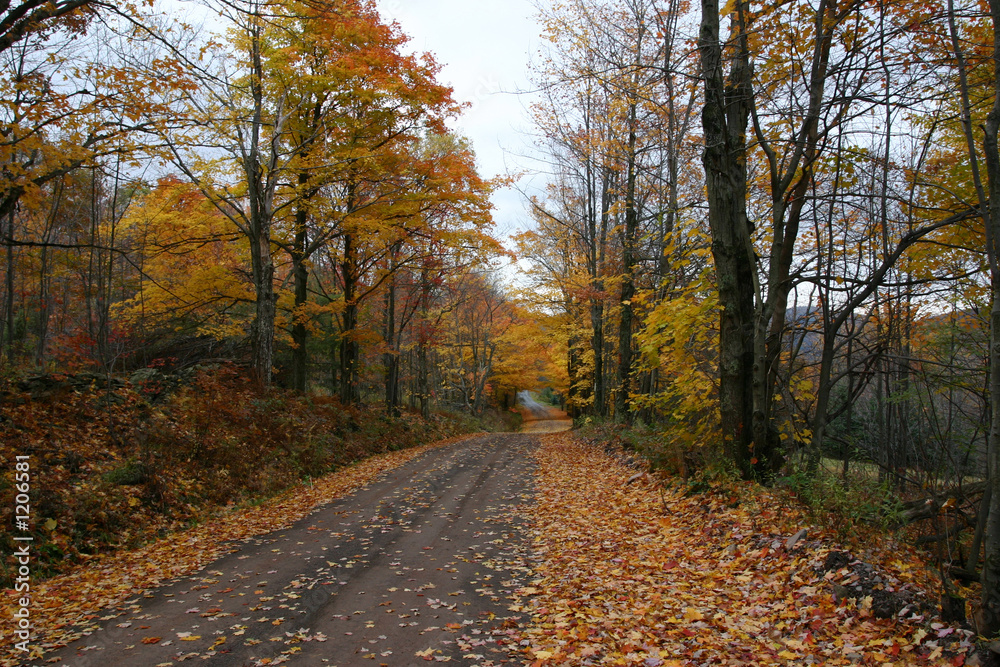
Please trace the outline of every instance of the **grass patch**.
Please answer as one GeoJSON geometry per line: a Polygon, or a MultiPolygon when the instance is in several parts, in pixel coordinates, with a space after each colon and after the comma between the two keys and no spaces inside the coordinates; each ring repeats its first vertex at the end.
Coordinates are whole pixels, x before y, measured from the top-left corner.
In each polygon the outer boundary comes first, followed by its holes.
{"type": "Polygon", "coordinates": [[[820,465],[815,475],[810,476],[804,470],[795,470],[789,475],[779,478],[777,485],[783,489],[804,508],[810,520],[823,526],[843,542],[855,544],[862,541],[874,531],[883,533],[890,531],[901,505],[890,484],[879,481],[877,476],[849,474],[845,479],[820,465]]]}

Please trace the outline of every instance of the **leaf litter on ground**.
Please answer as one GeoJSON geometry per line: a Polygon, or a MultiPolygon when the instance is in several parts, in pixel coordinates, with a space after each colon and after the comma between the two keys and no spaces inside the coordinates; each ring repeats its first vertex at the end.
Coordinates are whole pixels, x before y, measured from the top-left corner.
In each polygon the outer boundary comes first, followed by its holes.
{"type": "MultiPolygon", "coordinates": [[[[723,493],[685,496],[682,488],[666,489],[613,457],[566,434],[544,435],[538,454],[538,503],[533,509],[535,574],[514,600],[512,610],[531,614],[532,622],[522,629],[522,650],[526,663],[535,667],[582,665],[641,665],[645,666],[817,664],[962,665],[970,633],[945,627],[913,609],[891,619],[875,619],[870,598],[838,602],[832,590],[839,577],[853,575],[850,566],[824,572],[822,565],[836,549],[809,525],[807,539],[790,540],[804,525],[801,514],[767,491],[746,486],[736,499],[723,493]]],[[[130,552],[98,558],[83,567],[35,586],[33,647],[37,652],[81,637],[115,616],[114,607],[167,581],[197,571],[234,548],[231,543],[287,527],[323,503],[346,494],[442,442],[374,457],[256,507],[236,512],[130,552]]],[[[912,553],[897,549],[867,553],[890,588],[930,589],[931,583],[912,553]]],[[[0,614],[11,615],[15,601],[10,591],[0,603],[0,614]]],[[[0,657],[0,665],[16,665],[24,657],[0,657]]]]}
{"type": "MultiPolygon", "coordinates": [[[[196,572],[236,548],[236,543],[288,527],[329,501],[342,497],[371,482],[380,475],[405,464],[432,448],[447,445],[468,436],[458,436],[427,445],[381,454],[294,488],[257,506],[233,511],[189,529],[166,536],[140,548],[98,557],[66,574],[32,584],[31,596],[32,630],[29,659],[39,658],[48,649],[71,642],[96,630],[100,623],[116,616],[115,607],[132,598],[143,595],[170,580],[196,572]]],[[[21,595],[10,588],[0,599],[0,617],[12,618],[21,595]]],[[[9,644],[0,655],[0,666],[9,667],[24,663],[25,655],[9,644]]]]}
{"type": "Polygon", "coordinates": [[[533,513],[537,574],[511,609],[532,614],[521,643],[527,663],[533,666],[640,665],[647,667],[717,665],[963,665],[973,637],[970,631],[947,628],[920,611],[921,592],[934,584],[914,553],[892,543],[866,551],[865,559],[877,563],[882,588],[907,591],[917,603],[905,607],[891,618],[876,618],[870,597],[837,601],[833,586],[853,573],[850,567],[823,569],[835,546],[778,495],[760,487],[737,486],[737,498],[727,493],[686,495],[683,488],[664,486],[569,433],[545,436],[538,452],[538,501],[533,513]]]}

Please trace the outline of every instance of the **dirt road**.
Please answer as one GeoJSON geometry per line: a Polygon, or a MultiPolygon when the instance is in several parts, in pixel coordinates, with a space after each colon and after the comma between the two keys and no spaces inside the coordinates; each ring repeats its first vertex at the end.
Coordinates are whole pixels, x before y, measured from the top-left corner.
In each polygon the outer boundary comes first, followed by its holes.
{"type": "Polygon", "coordinates": [[[522,432],[539,434],[563,432],[571,429],[573,424],[567,413],[554,407],[537,402],[529,391],[520,391],[518,395],[518,407],[522,414],[523,419],[522,432]]]}
{"type": "Polygon", "coordinates": [[[89,667],[133,667],[178,665],[188,660],[213,666],[294,665],[354,667],[360,665],[402,667],[438,661],[485,667],[523,663],[504,644],[521,618],[507,610],[506,593],[525,584],[527,544],[518,509],[532,498],[534,437],[517,434],[478,435],[431,451],[343,499],[331,503],[287,529],[247,541],[238,550],[200,571],[108,612],[101,630],[43,658],[43,664],[89,667]]]}

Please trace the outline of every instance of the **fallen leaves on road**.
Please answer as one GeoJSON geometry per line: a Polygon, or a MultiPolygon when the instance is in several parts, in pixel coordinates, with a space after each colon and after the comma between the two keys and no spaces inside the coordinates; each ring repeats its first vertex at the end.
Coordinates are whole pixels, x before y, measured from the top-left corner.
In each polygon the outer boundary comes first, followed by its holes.
{"type": "MultiPolygon", "coordinates": [[[[539,452],[538,503],[534,510],[535,550],[541,560],[535,577],[513,609],[533,614],[523,642],[525,656],[533,666],[640,665],[647,667],[710,665],[962,665],[969,634],[958,629],[961,641],[944,647],[941,624],[932,624],[912,608],[893,619],[875,619],[869,599],[838,604],[833,595],[831,580],[845,569],[824,576],[821,565],[831,549],[810,530],[808,539],[790,540],[803,526],[799,515],[765,490],[749,490],[736,500],[711,493],[686,498],[679,490],[664,490],[646,481],[627,483],[637,472],[567,434],[546,436],[539,452]]],[[[915,564],[898,559],[879,563],[888,591],[895,587],[914,588],[915,564]]]]}
{"type": "MultiPolygon", "coordinates": [[[[343,496],[367,484],[383,473],[403,465],[429,449],[460,440],[462,436],[429,445],[379,455],[316,480],[311,485],[302,486],[255,507],[233,512],[188,530],[165,537],[141,548],[107,557],[100,557],[68,574],[32,585],[32,648],[37,651],[68,643],[96,629],[98,625],[124,611],[123,602],[171,579],[189,574],[235,549],[234,543],[287,527],[313,511],[317,506],[343,496]]],[[[9,589],[0,601],[0,618],[12,618],[19,595],[9,589]]],[[[0,656],[0,666],[21,665],[24,656],[8,645],[4,647],[6,654],[0,656]]],[[[156,643],[160,638],[150,637],[142,643],[156,643]]],[[[192,641],[194,637],[180,637],[180,641],[192,641]]]]}

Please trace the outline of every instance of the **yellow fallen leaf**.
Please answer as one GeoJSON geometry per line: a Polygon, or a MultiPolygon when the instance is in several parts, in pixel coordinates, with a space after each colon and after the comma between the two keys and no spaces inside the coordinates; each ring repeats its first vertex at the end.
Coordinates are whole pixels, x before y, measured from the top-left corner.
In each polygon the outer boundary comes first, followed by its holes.
{"type": "Polygon", "coordinates": [[[684,619],[689,622],[703,620],[704,616],[701,612],[696,609],[690,606],[684,613],[684,619]]]}

